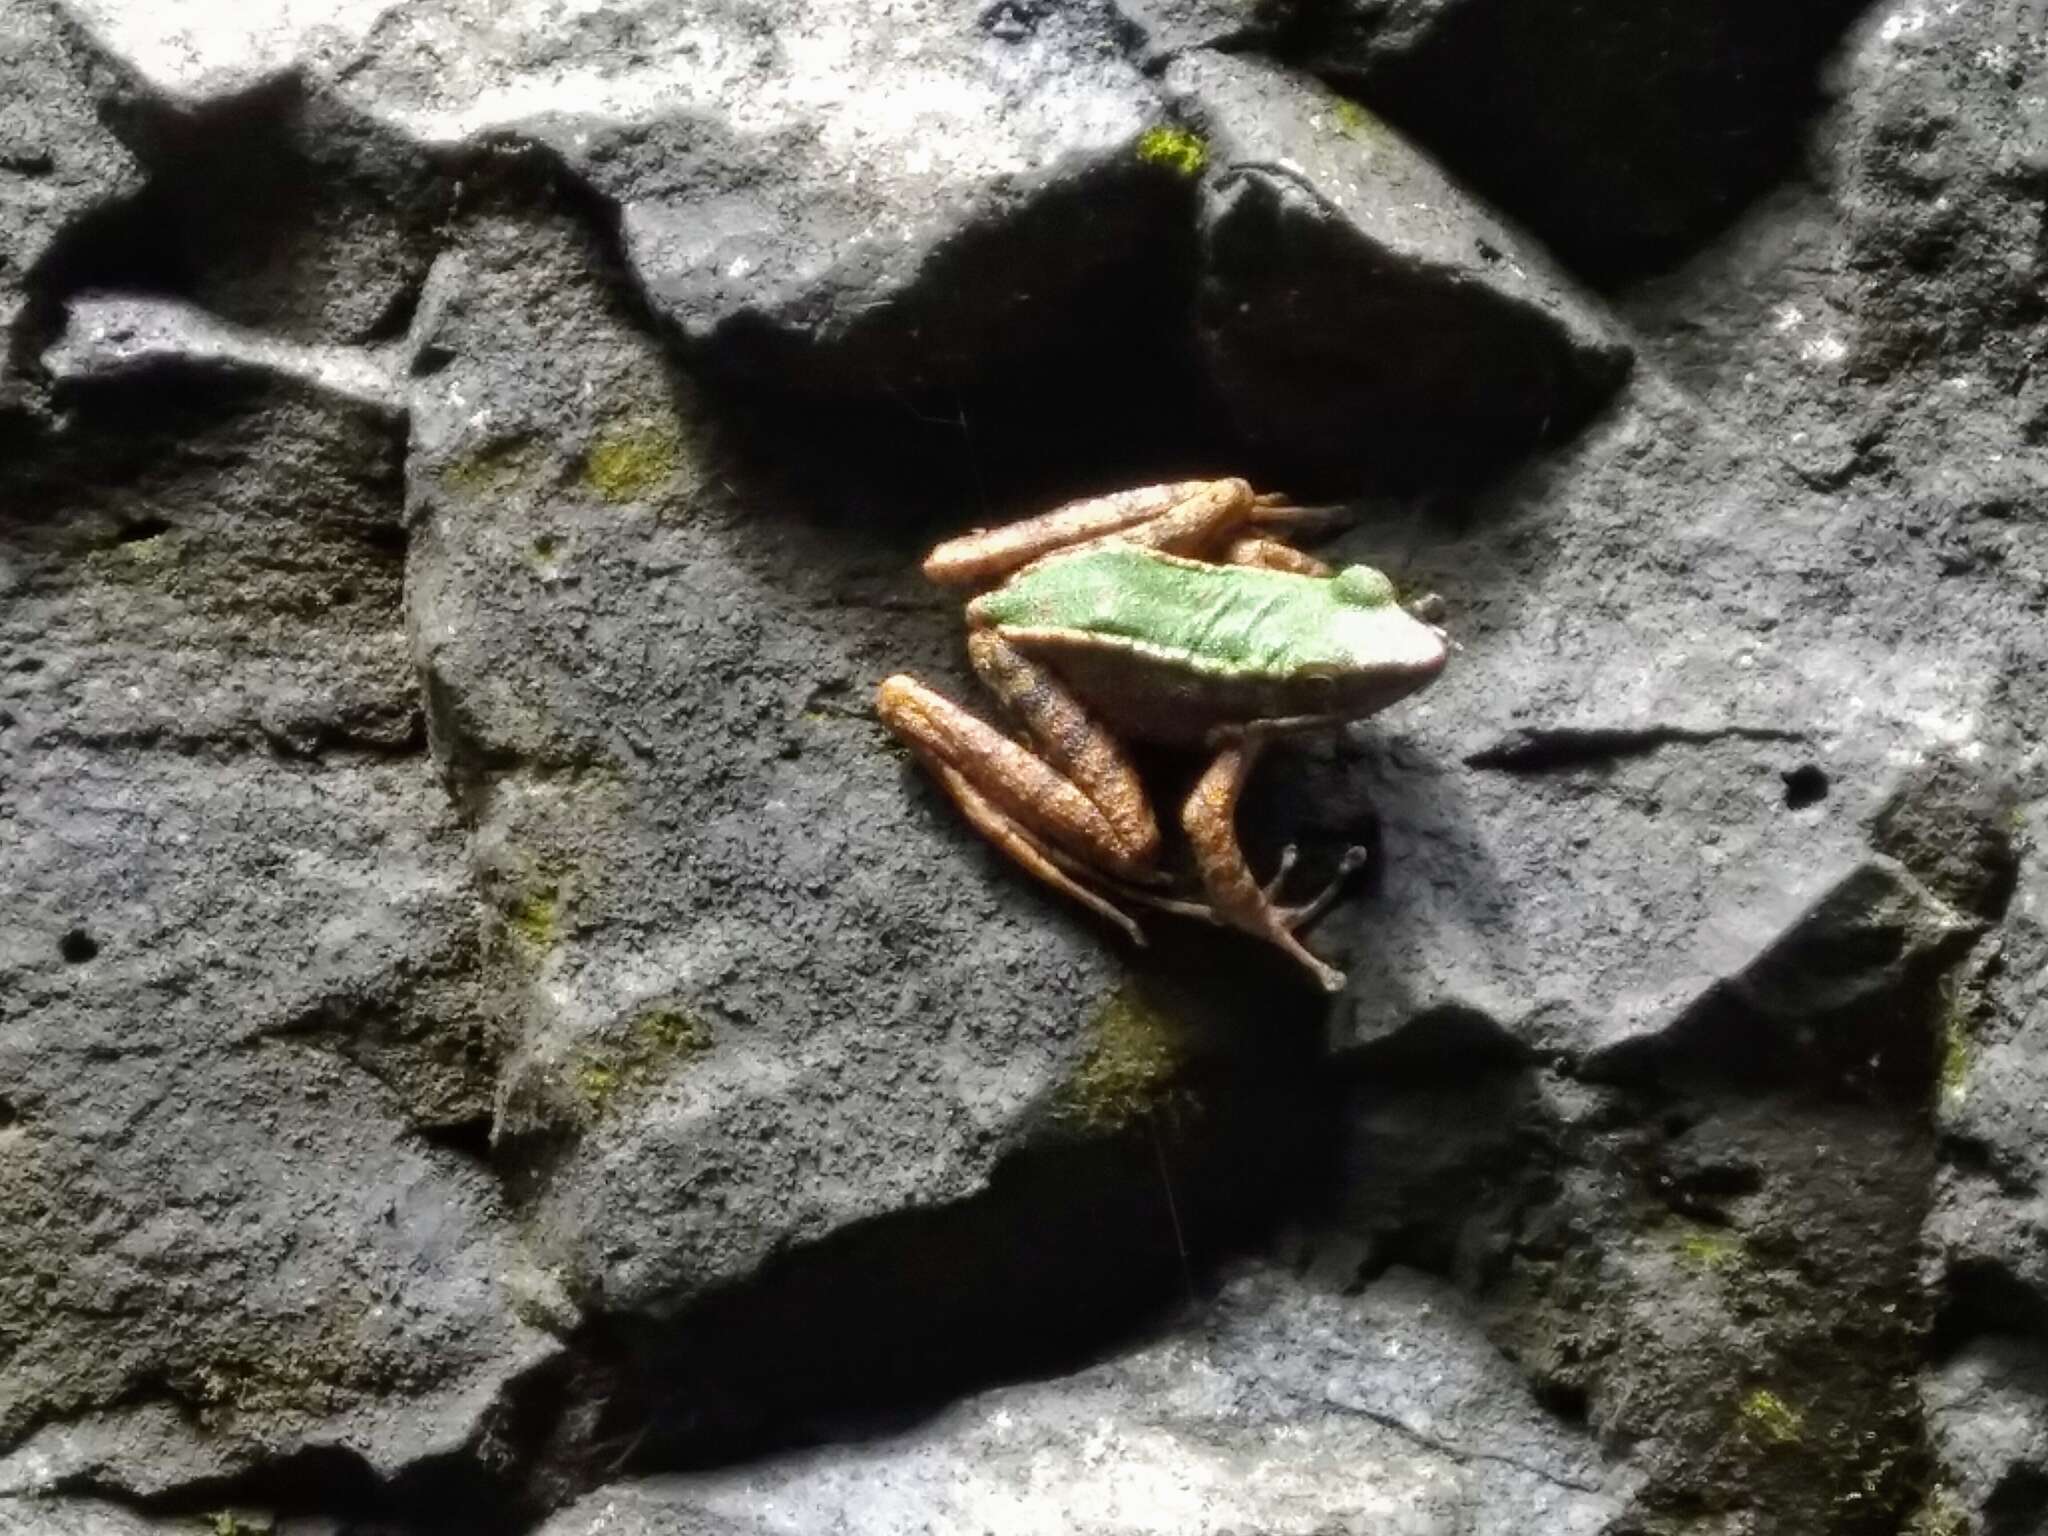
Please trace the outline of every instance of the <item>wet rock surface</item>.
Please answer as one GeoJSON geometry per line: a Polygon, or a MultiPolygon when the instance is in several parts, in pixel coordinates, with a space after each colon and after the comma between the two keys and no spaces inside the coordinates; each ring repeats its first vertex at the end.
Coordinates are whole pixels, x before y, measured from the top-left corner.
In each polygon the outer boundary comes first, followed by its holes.
{"type": "MultiPolygon", "coordinates": [[[[469,6],[36,4],[0,20],[0,1139],[0,1531],[665,1532],[853,1529],[2018,1533],[2048,1510],[2040,1112],[2048,573],[2039,356],[2048,53],[2026,3],[1793,7],[1089,4],[635,7],[489,16],[469,6]],[[1131,951],[986,849],[871,717],[876,680],[906,670],[971,699],[957,607],[915,575],[929,542],[1085,491],[1191,473],[1246,473],[1347,509],[1328,551],[1444,597],[1459,649],[1441,681],[1382,719],[1273,751],[1243,812],[1255,864],[1298,842],[1308,876],[1360,843],[1372,864],[1310,942],[1351,976],[1328,1008],[1274,955],[1161,916],[1131,951]]],[[[1194,765],[1146,760],[1167,805],[1194,765]]]]}

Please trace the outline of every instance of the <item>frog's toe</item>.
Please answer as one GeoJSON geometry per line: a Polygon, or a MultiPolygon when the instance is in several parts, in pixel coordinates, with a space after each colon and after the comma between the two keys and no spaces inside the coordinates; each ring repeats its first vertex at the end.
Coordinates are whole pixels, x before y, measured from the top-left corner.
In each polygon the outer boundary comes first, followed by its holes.
{"type": "Polygon", "coordinates": [[[1281,887],[1297,863],[1299,851],[1298,845],[1290,843],[1283,848],[1275,872],[1262,888],[1262,897],[1269,903],[1274,902],[1281,887]]]}
{"type": "MultiPolygon", "coordinates": [[[[1347,849],[1328,883],[1310,900],[1297,906],[1277,908],[1281,920],[1289,931],[1298,931],[1310,925],[1327,911],[1351,880],[1367,863],[1369,855],[1364,847],[1354,846],[1347,849]]],[[[1283,853],[1281,876],[1285,874],[1291,862],[1283,853]]],[[[1281,877],[1277,877],[1266,893],[1269,900],[1281,877]]],[[[1294,850],[1290,847],[1286,852],[1291,854],[1294,850]]]]}

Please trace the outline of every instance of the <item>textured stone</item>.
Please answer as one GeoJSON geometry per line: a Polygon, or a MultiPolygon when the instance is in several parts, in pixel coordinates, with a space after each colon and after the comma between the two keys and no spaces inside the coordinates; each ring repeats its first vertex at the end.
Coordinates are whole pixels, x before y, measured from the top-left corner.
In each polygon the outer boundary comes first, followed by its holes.
{"type": "Polygon", "coordinates": [[[6,337],[6,353],[0,356],[0,410],[8,406],[17,392],[19,325],[28,302],[28,281],[66,229],[89,213],[134,190],[141,180],[131,155],[95,117],[83,65],[72,48],[59,10],[38,0],[18,0],[0,18],[0,202],[8,216],[0,225],[0,336],[6,337]]]}
{"type": "Polygon", "coordinates": [[[1455,1293],[1413,1274],[1393,1273],[1354,1298],[1322,1294],[1274,1273],[1253,1273],[1228,1286],[1198,1327],[1060,1380],[1003,1389],[963,1402],[915,1429],[874,1443],[824,1449],[739,1470],[605,1489],[544,1524],[542,1536],[696,1536],[700,1533],[974,1529],[1010,1532],[1379,1532],[1598,1532],[1617,1515],[1629,1479],[1605,1471],[1589,1447],[1548,1418],[1476,1331],[1455,1293]]]}
{"type": "Polygon", "coordinates": [[[171,1522],[152,1520],[112,1505],[88,1500],[0,1497],[0,1532],[7,1536],[161,1536],[171,1522]]]}
{"type": "Polygon", "coordinates": [[[1819,104],[1822,57],[1856,9],[1854,0],[1744,0],[1708,7],[1664,0],[1309,0],[1279,46],[1396,121],[1473,185],[1548,242],[1576,269],[1603,281],[1662,268],[1725,225],[1749,199],[1797,164],[1798,126],[1819,104]]]}
{"type": "Polygon", "coordinates": [[[2038,1341],[2008,1337],[1982,1337],[1929,1375],[1924,1391],[1932,1436],[1953,1480],[1938,1504],[1954,1521],[1975,1518],[1987,1532],[2019,1531],[2034,1527],[2048,1511],[2048,1365],[2038,1341]]]}
{"type": "MultiPolygon", "coordinates": [[[[675,1360],[618,1391],[694,1395],[696,1414],[748,1416],[747,1360],[797,1328],[820,1331],[817,1350],[846,1350],[844,1301],[801,1266],[845,1264],[826,1244],[890,1214],[927,1213],[935,1248],[955,1220],[995,1243],[1005,1224],[1047,1219],[1031,1181],[996,1185],[1008,1158],[1121,1129],[1206,1056],[1248,1054],[1207,1000],[1126,1003],[1124,961],[1089,927],[1026,884],[987,877],[989,859],[893,751],[864,705],[880,676],[903,665],[957,672],[955,614],[917,601],[911,553],[898,538],[817,518],[761,472],[723,453],[694,395],[663,368],[655,343],[589,275],[590,247],[567,231],[483,218],[438,267],[422,310],[422,344],[439,364],[418,395],[409,483],[417,540],[408,587],[416,656],[430,698],[429,739],[469,813],[493,974],[518,1033],[500,1097],[498,1137],[532,1162],[526,1232],[558,1292],[595,1316],[676,1320],[675,1360]],[[721,1300],[708,1338],[688,1304],[775,1276],[818,1289],[804,1315],[757,1336],[782,1303],[721,1300]],[[1138,1051],[1144,1069],[1099,1096],[1088,1073],[1102,1051],[1138,1051]],[[731,1381],[704,1373],[730,1353],[731,1381]]],[[[1092,1246],[1069,1252],[1052,1211],[1037,1251],[1048,1308],[1072,1285],[1101,1290],[1092,1246]]],[[[1154,1147],[1095,1163],[1093,1200],[1158,1205],[1154,1147]]],[[[894,1352],[915,1358],[918,1335],[982,1304],[973,1294],[937,1295],[894,1352]]],[[[1130,1231],[1151,1264],[1174,1265],[1171,1224],[1148,1220],[1130,1231]]],[[[633,1376],[666,1348],[650,1334],[621,1364],[633,1376]]],[[[1289,1141],[1267,1133],[1269,1146],[1242,1156],[1246,1177],[1289,1141]]],[[[1227,1106],[1198,1123],[1197,1144],[1231,1123],[1227,1106]]]]}
{"type": "Polygon", "coordinates": [[[1466,473],[1575,427],[1627,370],[1628,349],[1533,247],[1468,198],[1426,157],[1362,109],[1300,75],[1236,55],[1201,53],[1181,57],[1166,72],[1167,88],[1206,142],[1198,322],[1218,388],[1247,439],[1316,469],[1383,473],[1389,461],[1466,473]]]}
{"type": "MultiPolygon", "coordinates": [[[[2028,3],[1877,6],[1829,69],[1832,104],[1792,133],[1836,8],[1253,4],[540,7],[122,4],[10,9],[0,129],[33,145],[0,165],[12,399],[0,435],[0,1121],[0,1297],[0,1529],[184,1529],[222,1509],[261,1529],[489,1533],[557,1529],[951,1528],[1146,1529],[1158,1506],[1219,1528],[2008,1533],[2040,1518],[2042,822],[2048,811],[2039,131],[2044,46],[2028,3]],[[1243,817],[1257,868],[1301,842],[1305,879],[1362,842],[1370,872],[1309,938],[1353,977],[1333,1012],[1261,945],[1150,914],[1134,952],[989,852],[869,716],[875,679],[908,669],[971,701],[957,606],[914,575],[931,540],[1078,492],[1198,469],[1348,500],[1329,551],[1442,593],[1458,649],[1441,683],[1382,718],[1271,752],[1243,817]],[[1595,277],[1674,263],[1602,305],[1506,221],[1524,220],[1595,277]],[[1803,143],[1815,172],[1735,208],[1803,143]]],[[[1163,806],[1196,765],[1146,758],[1163,806]]]]}
{"type": "Polygon", "coordinates": [[[146,1493],[223,1477],[306,1446],[339,1446],[381,1475],[463,1446],[508,1377],[538,1356],[540,1340],[512,1315],[502,1283],[518,1269],[499,1188],[460,1146],[489,1114],[495,1046],[479,989],[475,907],[457,822],[425,759],[399,607],[403,545],[389,414],[170,361],[148,376],[73,390],[43,456],[9,468],[0,496],[0,880],[12,894],[0,944],[0,1201],[8,1231],[35,1235],[0,1254],[0,1485],[17,1492],[79,1482],[146,1493]]]}
{"type": "Polygon", "coordinates": [[[298,764],[156,750],[46,747],[11,755],[4,879],[18,895],[0,959],[5,994],[6,1166],[0,1193],[8,1229],[37,1235],[6,1255],[4,1325],[12,1343],[0,1392],[0,1432],[16,1442],[0,1462],[0,1485],[18,1491],[79,1479],[146,1492],[236,1471],[296,1444],[340,1441],[382,1472],[465,1441],[505,1375],[533,1356],[536,1342],[509,1313],[500,1280],[514,1266],[496,1186],[469,1159],[409,1134],[407,1100],[434,1099],[434,1089],[386,1082],[331,1037],[419,1026],[412,1010],[432,1006],[435,1031],[456,1023],[474,918],[449,815],[417,762],[298,764]]]}
{"type": "Polygon", "coordinates": [[[398,350],[295,344],[224,323],[205,312],[177,301],[88,295],[70,304],[67,328],[41,359],[51,378],[61,384],[112,379],[169,363],[299,381],[315,390],[395,414],[403,413],[408,402],[398,350]]]}

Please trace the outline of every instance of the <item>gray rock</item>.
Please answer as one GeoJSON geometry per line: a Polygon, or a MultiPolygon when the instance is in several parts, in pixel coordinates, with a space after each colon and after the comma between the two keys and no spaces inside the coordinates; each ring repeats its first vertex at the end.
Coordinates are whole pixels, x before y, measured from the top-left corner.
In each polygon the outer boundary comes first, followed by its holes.
{"type": "MultiPolygon", "coordinates": [[[[1894,611],[1892,650],[1879,660],[1827,632],[1826,605],[1800,595],[1796,570],[1813,568],[1795,523],[1755,519],[1748,509],[1786,503],[1791,475],[1766,461],[1744,462],[1662,385],[1647,386],[1543,475],[1489,496],[1488,524],[1448,548],[1413,559],[1411,581],[1447,595],[1464,649],[1433,690],[1388,719],[1386,746],[1349,749],[1349,770],[1323,769],[1310,780],[1337,805],[1362,794],[1382,816],[1384,895],[1355,920],[1340,913],[1320,936],[1341,953],[1347,923],[1358,922],[1352,1004],[1340,1012],[1338,1038],[1362,1044],[1416,1021],[1463,1014],[1493,1019],[1531,1050],[1605,1054],[1663,1035],[1801,930],[1824,932],[1856,890],[1905,892],[1924,958],[1960,920],[1902,869],[1870,879],[1867,825],[1898,782],[1902,762],[1954,753],[1993,729],[1990,707],[2002,641],[1956,614],[1952,625],[1894,611]],[[1636,517],[1660,528],[1657,559],[1615,566],[1636,517]],[[1560,509],[1538,528],[1516,512],[1530,497],[1560,509]]],[[[1390,529],[1359,553],[1400,566],[1406,530],[1390,529]]],[[[1878,982],[1897,957],[1872,951],[1878,982]]]]}
{"type": "Polygon", "coordinates": [[[1232,0],[1117,0],[1117,10],[1138,40],[1147,68],[1156,69],[1179,54],[1210,47],[1221,50],[1271,48],[1280,32],[1300,8],[1289,0],[1253,0],[1249,5],[1232,0]]]}
{"type": "Polygon", "coordinates": [[[8,1231],[35,1235],[0,1254],[0,1486],[14,1493],[77,1484],[147,1494],[221,1478],[307,1446],[335,1447],[381,1476],[464,1446],[509,1378],[543,1352],[508,1297],[522,1270],[498,1185],[459,1145],[488,1113],[496,1052],[478,983],[476,908],[456,819],[422,752],[399,603],[402,560],[390,418],[355,406],[223,381],[179,366],[76,396],[42,459],[8,467],[0,545],[7,597],[0,623],[0,880],[13,895],[0,937],[0,1201],[8,1231]]]}
{"type": "Polygon", "coordinates": [[[132,157],[95,117],[84,64],[78,59],[59,10],[38,0],[21,0],[0,17],[0,202],[9,213],[0,230],[0,334],[7,338],[6,354],[0,357],[0,410],[17,394],[18,328],[28,302],[28,283],[66,229],[90,213],[135,190],[141,180],[132,157]]]}
{"type": "Polygon", "coordinates": [[[170,363],[300,381],[319,391],[395,414],[405,410],[404,365],[396,350],[296,344],[222,322],[195,307],[175,301],[103,294],[82,296],[70,303],[66,330],[42,357],[49,375],[60,383],[108,379],[170,363]]]}
{"type": "Polygon", "coordinates": [[[731,1460],[683,1480],[625,1483],[555,1518],[658,1530],[953,1525],[1048,1485],[1043,1525],[1142,1529],[1154,1500],[1200,1496],[1223,1528],[1611,1529],[1791,1532],[2023,1527],[2039,1515],[2037,1346],[2048,1333],[2040,1187],[2045,655],[2037,37],[2024,4],[1881,7],[1854,31],[1808,143],[1821,177],[1784,184],[1685,265],[1599,309],[1454,179],[1557,164],[1503,201],[1607,272],[1679,252],[1778,160],[1833,5],[1798,7],[1757,71],[1763,12],[1505,10],[1468,0],[1363,8],[1176,5],[547,10],[333,4],[268,17],[78,0],[66,22],[16,8],[49,175],[0,177],[21,242],[10,355],[37,396],[0,431],[0,952],[0,1228],[34,1236],[0,1253],[0,1519],[139,1526],[296,1497],[308,1521],[508,1529],[594,1483],[731,1460]],[[956,609],[913,576],[933,536],[1165,465],[1241,469],[1249,438],[1261,472],[1428,489],[1365,501],[1333,549],[1445,594],[1460,649],[1442,683],[1383,719],[1273,753],[1245,815],[1257,859],[1371,843],[1372,875],[1312,936],[1353,978],[1321,1037],[1300,979],[1249,942],[1160,922],[1131,954],[989,853],[869,718],[875,679],[905,668],[969,698],[956,609]],[[1280,1223],[1301,1281],[1261,1271],[1159,1333],[1158,1309],[1280,1223]],[[1375,93],[1428,153],[1311,82],[1311,67],[1375,93]],[[1564,450],[1473,482],[1601,412],[1564,450]]]}
{"type": "Polygon", "coordinates": [[[113,1505],[87,1500],[0,1497],[0,1532],[7,1536],[161,1536],[169,1522],[152,1520],[113,1505]]]}
{"type": "Polygon", "coordinates": [[[1322,1294],[1273,1272],[1256,1272],[1230,1284],[1197,1328],[1056,1381],[1006,1388],[967,1400],[912,1430],[872,1443],[833,1447],[726,1472],[603,1489],[542,1525],[543,1536],[682,1536],[686,1533],[1004,1529],[1022,1532],[1414,1532],[1601,1531],[1619,1514],[1630,1482],[1544,1413],[1478,1333],[1456,1293],[1413,1274],[1394,1273],[1354,1298],[1322,1294]]]}
{"type": "Polygon", "coordinates": [[[1952,1480],[1940,1502],[1957,1521],[1973,1517],[1986,1532],[2019,1531],[2034,1527],[2048,1510],[2048,1365],[2038,1340],[1983,1336],[1928,1376],[1923,1387],[1931,1435],[1952,1480]]]}
{"type": "Polygon", "coordinates": [[[1821,61],[1857,8],[1852,0],[1813,0],[1719,6],[1610,0],[1344,0],[1303,7],[1307,19],[1277,45],[1391,119],[1554,248],[1574,268],[1602,282],[1661,269],[1724,226],[1750,198],[1797,166],[1799,127],[1818,104],[1821,61]]]}
{"type": "MultiPolygon", "coordinates": [[[[519,1035],[501,1086],[497,1135],[510,1156],[531,1162],[524,1230],[560,1294],[638,1339],[615,1391],[673,1394],[710,1419],[755,1415],[742,1380],[798,1329],[822,1352],[852,1349],[848,1373],[901,1369],[865,1356],[847,1305],[874,1280],[848,1263],[894,1266],[893,1243],[970,1249],[1039,1221],[1036,1262],[1048,1312],[1105,1287],[1095,1214],[1072,1251],[1057,1196],[1015,1160],[1153,1125],[1134,1151],[1078,1160],[1091,1189],[1075,1212],[1134,1203],[1145,1215],[1110,1244],[1140,1247],[1125,1274],[1176,1273],[1174,1212],[1160,1210],[1160,1157],[1233,1135],[1230,1090],[1186,1138],[1148,1118],[1204,1058],[1233,1062],[1243,1082],[1270,1081],[1215,987],[1135,991],[1123,958],[1083,921],[1023,882],[990,878],[991,858],[892,749],[867,707],[879,677],[906,665],[960,684],[955,613],[918,593],[910,551],[872,525],[823,519],[721,447],[697,401],[664,367],[655,343],[590,276],[591,249],[566,229],[485,216],[437,269],[421,314],[422,346],[440,362],[418,393],[409,481],[416,540],[408,587],[416,660],[428,683],[430,738],[471,819],[491,972],[519,1035]]],[[[1011,1300],[904,1277],[895,1283],[930,1297],[890,1354],[919,1359],[921,1335],[1011,1300]]],[[[1251,1180],[1293,1136],[1269,1125],[1215,1189],[1251,1180]]],[[[1184,1215],[1198,1225],[1214,1201],[1199,1187],[1184,1215]]]]}
{"type": "Polygon", "coordinates": [[[622,122],[573,118],[530,125],[619,209],[626,256],[651,303],[707,361],[763,373],[779,382],[860,394],[951,386],[1068,324],[1066,308],[1091,278],[1152,242],[1179,209],[1172,170],[1145,164],[1136,146],[1161,113],[1153,89],[1115,46],[1106,13],[1089,6],[818,5],[787,6],[767,32],[747,6],[698,11],[691,63],[675,62],[655,116],[652,100],[622,122]]]}
{"type": "Polygon", "coordinates": [[[9,1353],[0,1405],[10,1449],[0,1461],[0,1486],[19,1492],[80,1480],[147,1493],[233,1472],[299,1444],[344,1444],[381,1473],[464,1444],[507,1375],[536,1357],[538,1339],[515,1320],[503,1284],[518,1267],[496,1185],[466,1157],[424,1141],[408,1124],[408,1099],[445,1100],[448,1090],[388,1084],[328,1038],[341,1032],[419,1029],[413,1010],[460,998],[474,915],[450,816],[417,761],[305,764],[135,748],[47,747],[12,757],[5,880],[24,896],[0,952],[6,994],[7,1172],[0,1189],[9,1228],[38,1235],[5,1259],[9,1353]]]}
{"type": "Polygon", "coordinates": [[[1535,249],[1470,199],[1423,155],[1362,109],[1302,76],[1240,56],[1204,52],[1179,58],[1166,72],[1167,88],[1206,140],[1199,324],[1218,388],[1248,441],[1325,472],[1385,472],[1386,461],[1470,471],[1575,427],[1623,376],[1629,350],[1535,249]]]}
{"type": "MultiPolygon", "coordinates": [[[[418,543],[408,599],[436,754],[466,790],[497,969],[525,1020],[506,1085],[500,1133],[574,1131],[529,1220],[571,1292],[619,1309],[671,1303],[747,1273],[778,1248],[893,1209],[962,1198],[983,1186],[994,1160],[1079,1060],[1084,1022],[1115,990],[1114,957],[1078,923],[1046,929],[1042,901],[940,856],[955,830],[910,786],[865,708],[875,680],[921,652],[890,654],[891,614],[912,592],[901,555],[724,492],[690,400],[677,398],[656,349],[590,281],[580,241],[485,223],[436,271],[431,345],[451,358],[422,391],[409,476],[418,543]],[[891,1001],[844,1007],[912,955],[951,959],[901,976],[891,1001]]],[[[933,612],[922,655],[948,650],[946,615],[933,612]]]]}

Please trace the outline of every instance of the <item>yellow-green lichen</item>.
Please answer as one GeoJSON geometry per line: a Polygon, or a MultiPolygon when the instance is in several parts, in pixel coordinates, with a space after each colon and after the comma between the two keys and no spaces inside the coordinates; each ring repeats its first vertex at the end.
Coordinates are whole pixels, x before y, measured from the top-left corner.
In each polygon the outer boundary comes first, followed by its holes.
{"type": "Polygon", "coordinates": [[[506,918],[511,931],[529,948],[540,952],[552,947],[559,938],[559,902],[557,889],[552,885],[525,892],[515,899],[507,911],[506,918]]]}
{"type": "Polygon", "coordinates": [[[1718,1228],[1693,1225],[1688,1227],[1679,1239],[1678,1252],[1689,1265],[1702,1270],[1719,1270],[1739,1263],[1743,1256],[1742,1242],[1736,1235],[1718,1228]]]}
{"type": "Polygon", "coordinates": [[[503,494],[517,487],[533,468],[534,451],[530,441],[514,438],[490,443],[470,454],[452,459],[441,467],[439,477],[443,484],[466,495],[475,496],[503,494]]]}
{"type": "Polygon", "coordinates": [[[1959,1499],[1946,1487],[1938,1486],[1930,1490],[1921,1506],[1914,1512],[1902,1529],[1904,1536],[1970,1536],[1971,1521],[1959,1499]]]}
{"type": "Polygon", "coordinates": [[[1182,128],[1161,124],[1148,130],[1137,140],[1136,152],[1140,161],[1146,164],[1162,166],[1188,177],[1200,175],[1208,161],[1208,146],[1200,136],[1182,128]]]}
{"type": "Polygon", "coordinates": [[[1739,1427],[1747,1438],[1769,1445],[1789,1445],[1799,1443],[1803,1432],[1803,1415],[1770,1390],[1760,1388],[1750,1392],[1742,1400],[1737,1409],[1739,1427]]]}
{"type": "Polygon", "coordinates": [[[652,1008],[638,1015],[620,1039],[599,1041],[583,1048],[575,1059],[573,1075],[578,1097],[592,1119],[605,1112],[622,1092],[656,1081],[675,1065],[711,1050],[714,1035],[705,1022],[672,1008],[652,1008]]]}
{"type": "Polygon", "coordinates": [[[1077,1071],[1064,1087],[1056,1109],[1059,1116],[1102,1131],[1123,1127],[1166,1100],[1186,1061],[1184,1026],[1127,986],[1110,995],[1090,1021],[1088,1048],[1077,1071]]]}
{"type": "Polygon", "coordinates": [[[192,542],[191,534],[181,530],[169,529],[144,537],[128,539],[90,552],[87,559],[90,568],[107,580],[124,583],[143,583],[168,577],[174,568],[185,564],[192,542]]]}
{"type": "Polygon", "coordinates": [[[1337,133],[1347,138],[1357,140],[1373,140],[1388,137],[1389,131],[1381,120],[1358,103],[1348,98],[1337,98],[1330,109],[1330,120],[1337,133]]]}
{"type": "Polygon", "coordinates": [[[584,478],[591,488],[610,502],[627,502],[642,499],[672,479],[681,461],[681,440],[674,420],[652,416],[639,416],[615,421],[600,431],[585,457],[584,478]]]}
{"type": "Polygon", "coordinates": [[[1943,1104],[1951,1107],[1959,1103],[1964,1096],[1975,1053],[1964,989],[1952,975],[1943,985],[1937,1075],[1940,1097],[1943,1104]]]}

